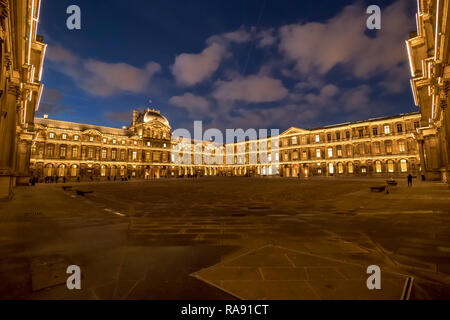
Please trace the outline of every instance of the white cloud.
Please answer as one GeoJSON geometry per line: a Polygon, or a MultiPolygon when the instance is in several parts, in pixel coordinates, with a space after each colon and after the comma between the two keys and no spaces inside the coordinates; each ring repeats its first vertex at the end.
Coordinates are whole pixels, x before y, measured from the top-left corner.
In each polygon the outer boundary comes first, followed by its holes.
{"type": "Polygon", "coordinates": [[[249,41],[251,38],[251,34],[242,29],[236,31],[212,36],[206,40],[207,46],[201,53],[183,53],[176,56],[174,64],[171,67],[172,73],[178,84],[185,86],[192,86],[202,82],[210,78],[219,68],[222,61],[227,57],[232,56],[228,49],[230,43],[243,43],[249,41]]]}
{"type": "Polygon", "coordinates": [[[359,4],[346,7],[336,16],[324,23],[311,22],[304,24],[294,24],[281,27],[279,31],[280,37],[279,49],[288,60],[295,62],[297,71],[303,74],[314,72],[324,75],[337,65],[343,65],[355,76],[359,78],[365,78],[388,70],[405,61],[406,57],[402,44],[413,25],[413,21],[408,15],[406,0],[400,0],[383,10],[381,29],[375,37],[370,37],[365,34],[367,17],[364,7],[359,4]]]}
{"type": "Polygon", "coordinates": [[[219,67],[222,60],[227,55],[227,49],[223,44],[213,43],[206,48],[199,54],[190,54],[184,53],[177,56],[174,64],[171,68],[174,76],[179,84],[190,86],[197,84],[212,76],[212,75],[219,67]]]}
{"type": "Polygon", "coordinates": [[[210,101],[203,97],[197,96],[191,93],[186,93],[181,96],[174,96],[169,99],[169,103],[173,105],[186,110],[189,114],[190,118],[203,117],[211,111],[209,109],[210,105],[210,101]]]}
{"type": "Polygon", "coordinates": [[[144,68],[138,68],[126,63],[109,63],[92,59],[82,59],[75,54],[59,45],[49,46],[46,57],[53,66],[59,71],[70,77],[83,89],[93,95],[100,96],[109,96],[123,91],[128,92],[137,93],[144,92],[147,88],[153,76],[157,73],[161,71],[161,66],[155,62],[148,62],[144,68]]]}

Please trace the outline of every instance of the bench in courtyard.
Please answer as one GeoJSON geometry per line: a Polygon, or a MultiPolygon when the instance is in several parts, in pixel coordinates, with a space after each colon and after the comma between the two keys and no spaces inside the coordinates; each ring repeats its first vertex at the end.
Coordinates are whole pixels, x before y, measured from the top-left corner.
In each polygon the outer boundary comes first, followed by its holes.
{"type": "Polygon", "coordinates": [[[386,186],[382,185],[384,186],[377,186],[371,187],[371,192],[384,192],[386,190],[386,186]]]}

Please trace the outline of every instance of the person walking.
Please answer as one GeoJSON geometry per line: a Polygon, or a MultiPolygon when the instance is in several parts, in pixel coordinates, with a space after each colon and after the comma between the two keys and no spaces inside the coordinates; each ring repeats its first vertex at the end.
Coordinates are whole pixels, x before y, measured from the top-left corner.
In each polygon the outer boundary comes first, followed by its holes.
{"type": "Polygon", "coordinates": [[[407,180],[408,182],[408,187],[411,187],[412,185],[412,180],[413,178],[411,174],[408,174],[407,180]]]}

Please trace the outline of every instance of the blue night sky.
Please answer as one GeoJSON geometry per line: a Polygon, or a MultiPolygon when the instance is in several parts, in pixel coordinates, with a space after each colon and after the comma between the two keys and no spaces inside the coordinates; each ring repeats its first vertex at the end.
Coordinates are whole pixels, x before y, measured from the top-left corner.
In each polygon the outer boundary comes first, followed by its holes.
{"type": "Polygon", "coordinates": [[[386,1],[302,0],[293,1],[271,0],[192,0],[186,1],[164,0],[42,0],[39,30],[48,46],[44,67],[43,82],[45,87],[38,116],[47,113],[49,118],[117,127],[130,124],[132,109],[157,108],[169,119],[172,128],[191,128],[194,120],[203,120],[204,127],[229,128],[276,128],[283,130],[293,126],[306,128],[415,111],[409,84],[409,72],[405,43],[409,32],[415,29],[415,1],[407,0],[386,1]],[[381,31],[366,30],[366,7],[373,4],[381,6],[381,31]],[[68,30],[66,26],[66,8],[74,3],[81,8],[81,30],[68,30]]]}

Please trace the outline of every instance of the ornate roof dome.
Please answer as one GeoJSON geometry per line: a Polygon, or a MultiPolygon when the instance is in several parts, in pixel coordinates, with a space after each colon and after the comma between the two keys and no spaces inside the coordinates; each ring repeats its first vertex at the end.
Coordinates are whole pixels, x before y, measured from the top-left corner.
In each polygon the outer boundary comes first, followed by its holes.
{"type": "Polygon", "coordinates": [[[144,123],[148,123],[154,121],[158,121],[170,127],[169,122],[164,116],[160,114],[160,112],[155,110],[147,109],[147,110],[144,115],[143,120],[144,123]]]}

